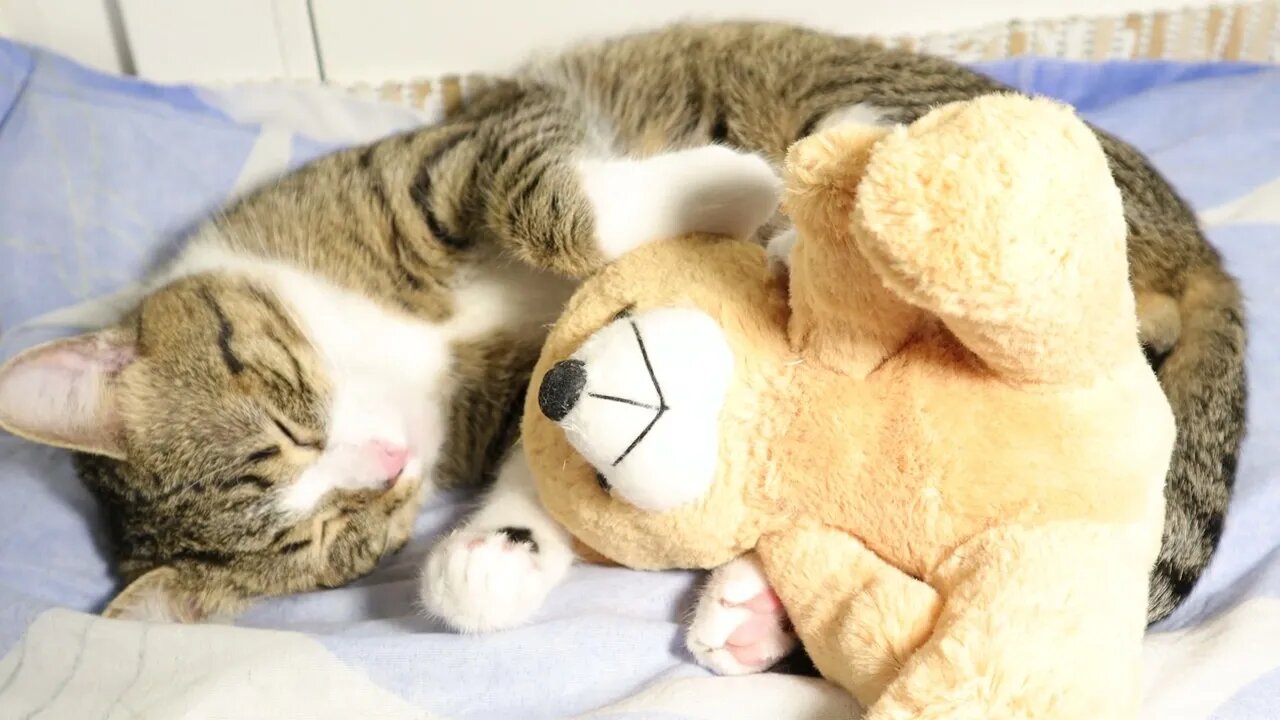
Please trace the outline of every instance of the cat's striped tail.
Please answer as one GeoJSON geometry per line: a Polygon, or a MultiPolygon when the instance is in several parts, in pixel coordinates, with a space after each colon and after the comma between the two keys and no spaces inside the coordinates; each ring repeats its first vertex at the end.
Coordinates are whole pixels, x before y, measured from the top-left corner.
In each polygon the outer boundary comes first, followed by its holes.
{"type": "Polygon", "coordinates": [[[1235,281],[1222,270],[1215,254],[1187,275],[1181,294],[1175,300],[1181,325],[1178,341],[1167,355],[1155,362],[1159,378],[1171,404],[1177,425],[1177,440],[1166,483],[1166,517],[1162,546],[1150,581],[1149,622],[1154,622],[1168,616],[1189,594],[1206,567],[1221,538],[1223,523],[1235,476],[1238,453],[1245,428],[1246,377],[1244,363],[1246,337],[1241,295],[1235,281]]]}

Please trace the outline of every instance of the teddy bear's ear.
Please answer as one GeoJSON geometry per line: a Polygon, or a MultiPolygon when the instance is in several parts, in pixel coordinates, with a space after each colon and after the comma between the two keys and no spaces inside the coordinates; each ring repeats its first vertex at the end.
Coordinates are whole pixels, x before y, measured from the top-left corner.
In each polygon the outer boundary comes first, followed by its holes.
{"type": "Polygon", "coordinates": [[[875,144],[892,131],[890,127],[846,124],[828,129],[803,139],[794,144],[786,154],[784,210],[796,221],[819,220],[815,213],[825,214],[837,210],[846,212],[865,172],[875,144]]]}

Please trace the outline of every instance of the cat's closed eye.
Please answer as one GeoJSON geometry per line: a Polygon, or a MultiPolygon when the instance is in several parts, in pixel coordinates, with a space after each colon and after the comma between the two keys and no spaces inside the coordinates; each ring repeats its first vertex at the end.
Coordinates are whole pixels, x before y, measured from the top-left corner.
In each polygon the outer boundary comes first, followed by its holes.
{"type": "Polygon", "coordinates": [[[248,456],[246,462],[251,465],[261,463],[281,455],[281,448],[277,445],[273,445],[255,451],[248,456]]]}
{"type": "MultiPolygon", "coordinates": [[[[314,533],[300,533],[297,525],[278,532],[272,541],[271,550],[281,557],[292,556],[313,547],[315,540],[314,533]]],[[[313,524],[312,530],[317,526],[313,524]]]]}
{"type": "Polygon", "coordinates": [[[271,417],[272,422],[280,432],[294,447],[304,449],[320,451],[324,450],[324,444],[323,440],[306,439],[299,431],[291,429],[274,414],[271,417]]]}

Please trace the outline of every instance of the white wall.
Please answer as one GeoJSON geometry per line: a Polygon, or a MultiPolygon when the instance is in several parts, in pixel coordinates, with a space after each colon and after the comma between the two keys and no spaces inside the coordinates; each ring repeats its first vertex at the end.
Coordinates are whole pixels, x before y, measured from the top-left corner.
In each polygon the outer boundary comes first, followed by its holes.
{"type": "Polygon", "coordinates": [[[51,47],[96,67],[117,71],[135,70],[144,77],[163,82],[274,79],[383,82],[453,72],[502,71],[535,49],[552,48],[572,40],[650,27],[678,19],[763,18],[795,21],[835,31],[859,34],[915,34],[963,29],[1017,18],[1032,19],[1148,11],[1214,4],[1209,0],[0,0],[0,34],[51,47]]]}
{"type": "Polygon", "coordinates": [[[312,6],[326,77],[340,81],[371,81],[455,72],[503,71],[535,49],[554,47],[572,40],[645,28],[675,20],[759,18],[794,21],[841,33],[895,35],[957,30],[1015,19],[1034,19],[1158,10],[1211,5],[1213,0],[438,0],[314,0],[312,6]]]}
{"type": "Polygon", "coordinates": [[[161,82],[189,81],[220,82],[247,79],[320,80],[319,64],[306,0],[118,0],[130,48],[139,74],[161,82]]]}
{"type": "Polygon", "coordinates": [[[104,0],[0,0],[0,36],[14,38],[27,43],[45,46],[64,54],[69,55],[90,66],[110,72],[128,72],[132,69],[119,27],[119,19],[115,3],[104,0]]]}

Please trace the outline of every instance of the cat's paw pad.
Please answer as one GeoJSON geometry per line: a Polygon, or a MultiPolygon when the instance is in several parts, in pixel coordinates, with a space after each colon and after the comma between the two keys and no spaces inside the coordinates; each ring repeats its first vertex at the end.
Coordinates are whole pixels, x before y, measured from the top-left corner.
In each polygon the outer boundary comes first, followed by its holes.
{"type": "Polygon", "coordinates": [[[779,600],[754,562],[743,559],[718,571],[702,594],[687,635],[686,646],[701,665],[721,675],[740,675],[765,671],[787,655],[797,646],[798,642],[779,600]]]}
{"type": "Polygon", "coordinates": [[[536,536],[529,528],[509,526],[482,530],[464,529],[452,533],[430,551],[421,577],[420,598],[425,610],[459,631],[468,632],[485,632],[513,627],[527,620],[542,604],[547,593],[558,579],[558,574],[544,562],[536,536]]]}

